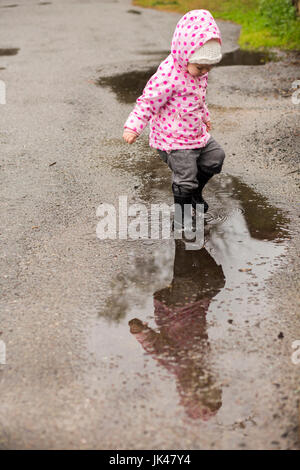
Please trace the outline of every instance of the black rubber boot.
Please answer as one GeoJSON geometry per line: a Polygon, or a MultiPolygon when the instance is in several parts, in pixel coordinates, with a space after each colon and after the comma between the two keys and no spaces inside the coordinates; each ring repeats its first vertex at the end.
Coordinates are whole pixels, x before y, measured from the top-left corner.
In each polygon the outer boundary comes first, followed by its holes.
{"type": "Polygon", "coordinates": [[[198,173],[197,180],[198,178],[198,188],[193,192],[192,199],[192,204],[194,209],[196,209],[196,204],[203,204],[204,206],[204,213],[206,213],[207,212],[209,207],[208,204],[203,197],[202,194],[203,189],[207,183],[213,175],[206,174],[202,173],[198,173]]]}
{"type": "Polygon", "coordinates": [[[181,211],[175,210],[173,229],[173,231],[175,227],[178,230],[192,230],[192,215],[191,211],[192,205],[192,192],[173,183],[172,187],[174,198],[174,203],[179,205],[181,211]],[[190,205],[190,211],[189,209],[186,205],[190,205]]]}

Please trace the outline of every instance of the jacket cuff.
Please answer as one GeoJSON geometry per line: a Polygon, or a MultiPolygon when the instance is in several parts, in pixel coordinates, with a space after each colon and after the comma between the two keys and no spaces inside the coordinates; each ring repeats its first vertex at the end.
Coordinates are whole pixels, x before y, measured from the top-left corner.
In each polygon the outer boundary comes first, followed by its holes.
{"type": "Polygon", "coordinates": [[[129,116],[127,120],[124,125],[124,128],[127,128],[131,130],[137,134],[139,136],[147,125],[142,119],[133,112],[129,115],[129,116]]]}
{"type": "Polygon", "coordinates": [[[124,129],[127,130],[136,135],[138,136],[141,135],[137,133],[137,132],[130,128],[124,125],[124,129]]]}

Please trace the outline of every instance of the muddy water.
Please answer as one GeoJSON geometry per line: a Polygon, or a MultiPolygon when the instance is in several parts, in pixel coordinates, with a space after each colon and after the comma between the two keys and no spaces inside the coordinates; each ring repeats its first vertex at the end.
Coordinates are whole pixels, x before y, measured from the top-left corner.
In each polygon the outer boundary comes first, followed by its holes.
{"type": "MultiPolygon", "coordinates": [[[[266,353],[258,348],[264,339],[263,322],[272,315],[272,299],[266,288],[266,282],[284,255],[290,235],[288,228],[289,221],[283,213],[270,205],[264,197],[234,176],[223,174],[213,178],[204,191],[210,206],[205,225],[205,243],[202,249],[188,252],[181,240],[144,241],[146,251],[138,257],[134,242],[128,242],[130,270],[117,274],[111,286],[111,291],[105,307],[100,312],[89,337],[89,348],[101,370],[101,383],[109,382],[111,396],[131,396],[134,400],[133,410],[142,414],[147,412],[148,428],[154,430],[160,426],[182,426],[191,438],[192,447],[213,448],[215,437],[227,433],[225,448],[237,447],[245,430],[251,435],[261,417],[256,412],[255,390],[264,390],[270,394],[272,385],[264,373],[266,353]]],[[[157,156],[148,152],[142,158],[125,156],[114,166],[136,175],[139,181],[136,196],[138,202],[172,202],[169,171],[157,156]]],[[[274,331],[273,341],[278,340],[280,332],[274,331]]]]}

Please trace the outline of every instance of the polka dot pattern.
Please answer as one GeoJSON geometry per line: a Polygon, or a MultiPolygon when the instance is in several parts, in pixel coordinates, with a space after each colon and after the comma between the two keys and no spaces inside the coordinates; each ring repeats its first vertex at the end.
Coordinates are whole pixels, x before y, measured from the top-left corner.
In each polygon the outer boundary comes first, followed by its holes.
{"type": "Polygon", "coordinates": [[[124,126],[140,134],[150,121],[150,136],[149,143],[151,147],[167,151],[182,148],[196,148],[205,146],[210,136],[207,131],[205,123],[211,119],[205,101],[207,82],[207,74],[201,77],[192,77],[187,70],[188,62],[197,49],[210,39],[221,39],[220,32],[210,12],[206,10],[192,10],[184,15],[178,22],[173,36],[170,55],[160,64],[156,72],[149,80],[144,89],[142,94],[137,100],[134,109],[130,114],[124,126]]]}

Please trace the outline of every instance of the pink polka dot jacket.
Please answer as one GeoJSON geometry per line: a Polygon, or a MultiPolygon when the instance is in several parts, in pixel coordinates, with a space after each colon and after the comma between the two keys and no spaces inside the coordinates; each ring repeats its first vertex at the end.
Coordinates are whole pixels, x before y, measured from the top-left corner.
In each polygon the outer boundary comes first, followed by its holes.
{"type": "Polygon", "coordinates": [[[217,39],[221,42],[221,35],[218,27],[209,11],[205,10],[191,10],[179,20],[173,36],[171,53],[159,66],[156,72],[148,81],[141,96],[137,99],[136,104],[123,127],[135,131],[139,136],[150,120],[150,130],[149,145],[154,148],[169,152],[176,149],[187,149],[205,147],[210,137],[205,124],[211,119],[205,101],[208,74],[194,78],[187,70],[189,60],[198,48],[211,39],[217,39]]]}

